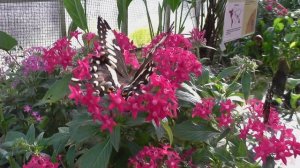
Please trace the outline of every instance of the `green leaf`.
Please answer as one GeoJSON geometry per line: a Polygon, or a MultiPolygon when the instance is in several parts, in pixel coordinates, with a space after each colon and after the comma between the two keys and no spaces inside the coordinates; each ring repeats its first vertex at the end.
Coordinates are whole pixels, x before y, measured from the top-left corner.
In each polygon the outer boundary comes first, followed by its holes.
{"type": "Polygon", "coordinates": [[[98,144],[86,152],[78,159],[79,167],[84,168],[107,168],[112,150],[112,146],[109,140],[107,140],[101,144],[98,144]]]}
{"type": "Polygon", "coordinates": [[[274,26],[274,30],[277,32],[281,32],[284,28],[286,26],[282,23],[279,23],[274,26]]]}
{"type": "Polygon", "coordinates": [[[26,135],[27,142],[30,144],[33,144],[35,140],[35,128],[33,124],[32,124],[29,129],[26,135]]]}
{"type": "Polygon", "coordinates": [[[61,79],[56,81],[49,89],[44,96],[42,100],[41,100],[36,104],[33,106],[37,106],[42,105],[48,103],[54,103],[60,100],[66,96],[69,92],[69,90],[68,86],[72,76],[71,74],[68,74],[61,79]]]}
{"type": "Polygon", "coordinates": [[[251,87],[251,74],[247,73],[249,72],[244,72],[246,73],[243,73],[241,80],[242,85],[242,89],[244,96],[245,100],[247,100],[249,96],[251,87]]]}
{"type": "Polygon", "coordinates": [[[288,33],[290,34],[286,34],[284,38],[285,41],[289,43],[293,41],[295,39],[296,35],[296,33],[288,33]]]}
{"type": "Polygon", "coordinates": [[[230,164],[231,162],[232,164],[233,158],[232,154],[228,151],[228,150],[225,145],[223,146],[221,146],[217,148],[213,148],[215,149],[211,152],[214,154],[215,158],[216,157],[221,161],[224,163],[230,164]]]}
{"type": "Polygon", "coordinates": [[[17,40],[8,34],[4,32],[0,31],[0,49],[7,51],[11,50],[14,47],[18,44],[17,40]]]}
{"type": "Polygon", "coordinates": [[[120,126],[116,126],[113,131],[114,132],[110,133],[110,141],[114,148],[117,152],[119,151],[120,139],[121,135],[120,137],[121,131],[120,126]]]}
{"type": "Polygon", "coordinates": [[[66,145],[70,137],[70,134],[68,133],[57,133],[55,134],[49,138],[49,142],[48,143],[49,145],[53,145],[54,153],[53,151],[53,156],[57,156],[60,153],[65,149],[65,145],[66,145]]]}
{"type": "Polygon", "coordinates": [[[221,71],[218,75],[219,80],[220,79],[233,76],[235,74],[239,71],[236,70],[238,70],[237,67],[233,66],[226,68],[221,71]]]}
{"type": "Polygon", "coordinates": [[[166,0],[166,2],[170,7],[170,8],[172,11],[173,12],[180,6],[181,2],[181,0],[166,0]]]}
{"type": "Polygon", "coordinates": [[[66,159],[68,167],[74,167],[74,161],[76,154],[76,150],[75,146],[73,146],[69,148],[66,154],[66,159]]]}
{"type": "Polygon", "coordinates": [[[291,106],[294,110],[295,109],[298,107],[297,103],[300,99],[300,94],[295,94],[291,93],[291,101],[290,99],[291,103],[291,106]]]}
{"type": "Polygon", "coordinates": [[[300,79],[288,78],[287,83],[287,89],[291,90],[295,88],[297,84],[300,84],[300,79]]]}
{"type": "Polygon", "coordinates": [[[99,125],[92,124],[94,125],[81,125],[74,127],[70,128],[71,137],[70,138],[76,142],[78,143],[83,142],[83,141],[88,139],[89,138],[90,138],[98,133],[99,133],[99,125]]]}
{"type": "Polygon", "coordinates": [[[216,130],[209,126],[203,125],[197,125],[193,123],[190,121],[185,121],[185,122],[175,125],[173,129],[173,133],[176,138],[183,140],[197,142],[207,142],[212,139],[215,138],[217,138],[220,134],[220,132],[216,131],[216,130]]]}
{"type": "Polygon", "coordinates": [[[5,141],[5,142],[14,141],[17,139],[23,138],[25,140],[26,139],[26,135],[23,134],[23,133],[15,131],[10,131],[6,134],[5,141]]]}
{"type": "Polygon", "coordinates": [[[237,156],[243,157],[247,157],[248,152],[246,143],[244,142],[246,141],[239,141],[238,150],[237,154],[239,155],[237,156]]]}
{"type": "Polygon", "coordinates": [[[167,120],[165,123],[163,120],[161,123],[164,129],[168,135],[170,143],[171,146],[173,142],[173,135],[172,130],[169,125],[167,120]]]}
{"type": "Polygon", "coordinates": [[[88,31],[86,15],[85,15],[83,7],[80,0],[64,0],[64,5],[67,11],[74,22],[77,26],[86,32],[87,31],[88,31]]]}

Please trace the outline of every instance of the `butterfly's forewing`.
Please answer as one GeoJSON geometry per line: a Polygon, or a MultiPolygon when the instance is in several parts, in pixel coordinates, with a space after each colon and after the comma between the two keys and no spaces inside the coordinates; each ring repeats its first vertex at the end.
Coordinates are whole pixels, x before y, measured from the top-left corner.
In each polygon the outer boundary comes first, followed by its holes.
{"type": "Polygon", "coordinates": [[[101,63],[103,63],[107,64],[111,66],[111,68],[115,69],[120,76],[124,78],[128,78],[127,68],[126,67],[123,55],[119,46],[116,41],[115,36],[113,32],[107,22],[103,18],[99,17],[98,18],[98,26],[97,24],[99,40],[101,47],[101,48],[105,53],[103,58],[101,58],[101,63]]]}
{"type": "Polygon", "coordinates": [[[92,82],[97,92],[103,95],[103,93],[107,93],[115,90],[120,87],[124,82],[125,84],[128,77],[127,70],[125,65],[123,56],[120,50],[115,41],[114,35],[108,23],[102,18],[98,16],[98,22],[97,27],[98,31],[99,43],[101,47],[100,56],[98,57],[93,57],[91,60],[91,66],[92,82]]]}

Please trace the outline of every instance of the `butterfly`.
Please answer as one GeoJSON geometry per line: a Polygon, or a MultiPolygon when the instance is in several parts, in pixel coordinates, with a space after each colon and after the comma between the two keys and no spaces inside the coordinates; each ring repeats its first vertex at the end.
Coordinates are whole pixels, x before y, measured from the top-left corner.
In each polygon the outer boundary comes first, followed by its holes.
{"type": "Polygon", "coordinates": [[[277,70],[272,79],[272,82],[270,87],[267,92],[266,97],[263,108],[264,122],[264,123],[268,123],[268,119],[269,120],[271,106],[273,102],[273,96],[275,95],[280,96],[278,97],[284,96],[284,92],[288,74],[289,72],[289,66],[286,60],[284,59],[280,59],[277,70]]]}
{"type": "MultiPolygon", "coordinates": [[[[149,82],[149,78],[153,71],[155,67],[155,63],[153,61],[153,57],[155,52],[167,38],[171,31],[172,27],[169,30],[161,39],[158,43],[151,48],[147,54],[144,61],[140,67],[132,77],[128,74],[128,70],[121,50],[119,45],[116,40],[113,32],[106,20],[99,16],[97,24],[98,34],[98,41],[101,48],[100,52],[100,56],[93,56],[90,60],[90,68],[91,78],[89,82],[93,84],[97,95],[102,96],[109,93],[114,92],[118,89],[121,88],[121,93],[124,98],[127,98],[133,94],[134,92],[139,90],[141,85],[145,85],[149,82]]],[[[78,82],[79,80],[73,77],[72,80],[78,82]]]]}

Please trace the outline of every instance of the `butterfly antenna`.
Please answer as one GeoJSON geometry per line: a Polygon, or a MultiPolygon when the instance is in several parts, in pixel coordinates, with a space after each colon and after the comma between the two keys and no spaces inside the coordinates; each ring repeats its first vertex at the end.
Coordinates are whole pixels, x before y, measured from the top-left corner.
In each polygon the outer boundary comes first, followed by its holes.
{"type": "Polygon", "coordinates": [[[172,22],[172,23],[169,27],[167,33],[171,33],[173,31],[174,27],[174,22],[172,22]]]}

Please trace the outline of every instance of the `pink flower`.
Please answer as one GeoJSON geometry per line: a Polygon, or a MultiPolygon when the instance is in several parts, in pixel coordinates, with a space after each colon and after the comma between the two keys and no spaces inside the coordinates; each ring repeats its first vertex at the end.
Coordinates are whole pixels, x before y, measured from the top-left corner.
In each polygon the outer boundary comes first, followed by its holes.
{"type": "Polygon", "coordinates": [[[192,116],[193,118],[195,117],[199,117],[203,119],[207,120],[209,119],[209,115],[211,114],[215,103],[213,98],[205,98],[207,99],[202,99],[202,102],[196,104],[196,105],[192,112],[192,116]]]}
{"type": "Polygon", "coordinates": [[[126,102],[122,95],[121,94],[121,89],[117,89],[119,90],[115,93],[111,93],[109,94],[110,100],[110,104],[108,108],[109,110],[116,109],[120,112],[124,112],[126,107],[126,102]]]}
{"type": "Polygon", "coordinates": [[[111,131],[109,132],[111,133],[113,132],[113,128],[117,125],[115,121],[114,122],[113,118],[107,115],[103,115],[101,118],[102,126],[101,124],[101,129],[102,131],[107,130],[111,131]]]}
{"type": "Polygon", "coordinates": [[[67,68],[65,67],[72,65],[72,60],[76,53],[76,51],[71,48],[70,40],[69,40],[65,37],[64,37],[55,42],[54,46],[45,52],[42,58],[43,58],[45,69],[48,73],[52,73],[56,67],[61,66],[65,69],[67,68]]]}
{"type": "Polygon", "coordinates": [[[129,165],[130,167],[139,168],[143,168],[145,167],[150,168],[154,168],[159,167],[162,165],[166,165],[166,167],[171,168],[178,168],[180,167],[180,163],[182,160],[178,153],[175,151],[169,146],[163,146],[162,148],[150,146],[145,146],[137,155],[129,159],[129,165]]]}
{"type": "Polygon", "coordinates": [[[68,95],[69,99],[74,99],[77,105],[80,101],[81,103],[82,98],[83,98],[81,89],[80,88],[78,85],[72,86],[73,85],[69,85],[69,88],[71,92],[69,96],[68,95]]]}
{"type": "Polygon", "coordinates": [[[237,106],[229,99],[227,100],[224,102],[224,101],[220,103],[221,109],[220,110],[221,112],[225,112],[229,113],[237,106]]]}
{"type": "Polygon", "coordinates": [[[217,119],[219,123],[219,127],[228,127],[233,121],[230,114],[223,114],[225,113],[221,114],[222,115],[218,118],[217,119]]]}
{"type": "Polygon", "coordinates": [[[206,45],[206,41],[207,43],[205,36],[205,30],[201,31],[200,32],[199,28],[195,28],[189,33],[191,34],[191,38],[192,42],[202,45],[206,45]]]}
{"type": "Polygon", "coordinates": [[[32,110],[31,106],[27,105],[25,105],[23,110],[28,113],[32,111],[32,110]]]}
{"type": "Polygon", "coordinates": [[[91,78],[90,71],[89,59],[88,58],[84,58],[86,59],[76,61],[78,62],[78,66],[73,70],[73,76],[78,79],[81,80],[89,79],[91,78]]]}
{"type": "Polygon", "coordinates": [[[154,60],[157,64],[157,72],[164,76],[168,79],[173,83],[180,84],[183,82],[188,81],[190,78],[190,73],[193,73],[197,75],[197,76],[201,75],[202,71],[202,66],[200,62],[198,61],[196,56],[191,52],[182,48],[176,47],[173,48],[169,47],[165,49],[158,49],[155,53],[154,60]]]}
{"type": "Polygon", "coordinates": [[[86,33],[84,37],[85,41],[86,39],[88,43],[92,40],[93,40],[96,35],[94,33],[88,32],[90,33],[86,33]]]}
{"type": "Polygon", "coordinates": [[[272,11],[273,9],[272,5],[268,5],[264,8],[268,11],[272,11]]]}
{"type": "Polygon", "coordinates": [[[77,30],[75,30],[75,31],[70,33],[70,36],[76,38],[78,41],[78,35],[81,34],[83,34],[77,30]]]}
{"type": "Polygon", "coordinates": [[[279,119],[278,112],[273,108],[270,109],[270,114],[268,123],[263,123],[263,103],[258,100],[249,100],[250,107],[248,107],[250,112],[247,120],[244,121],[243,128],[245,129],[240,130],[240,138],[248,140],[247,138],[257,143],[253,143],[253,147],[255,154],[255,159],[261,158],[264,163],[268,156],[274,156],[274,160],[281,160],[285,164],[287,164],[287,157],[294,155],[295,157],[300,154],[299,149],[299,144],[296,140],[295,136],[292,129],[286,129],[285,125],[281,124],[279,119]],[[258,143],[258,145],[255,144],[258,143]]]}
{"type": "Polygon", "coordinates": [[[59,163],[52,163],[49,156],[45,155],[32,155],[31,159],[30,160],[27,164],[23,165],[22,168],[57,168],[59,167],[59,163]]]}
{"type": "Polygon", "coordinates": [[[122,33],[119,33],[115,31],[113,31],[114,34],[116,38],[116,40],[121,49],[126,64],[131,66],[134,69],[138,69],[139,67],[139,63],[137,59],[137,56],[133,53],[130,52],[136,49],[136,47],[133,43],[133,41],[130,41],[128,37],[122,33]]]}

